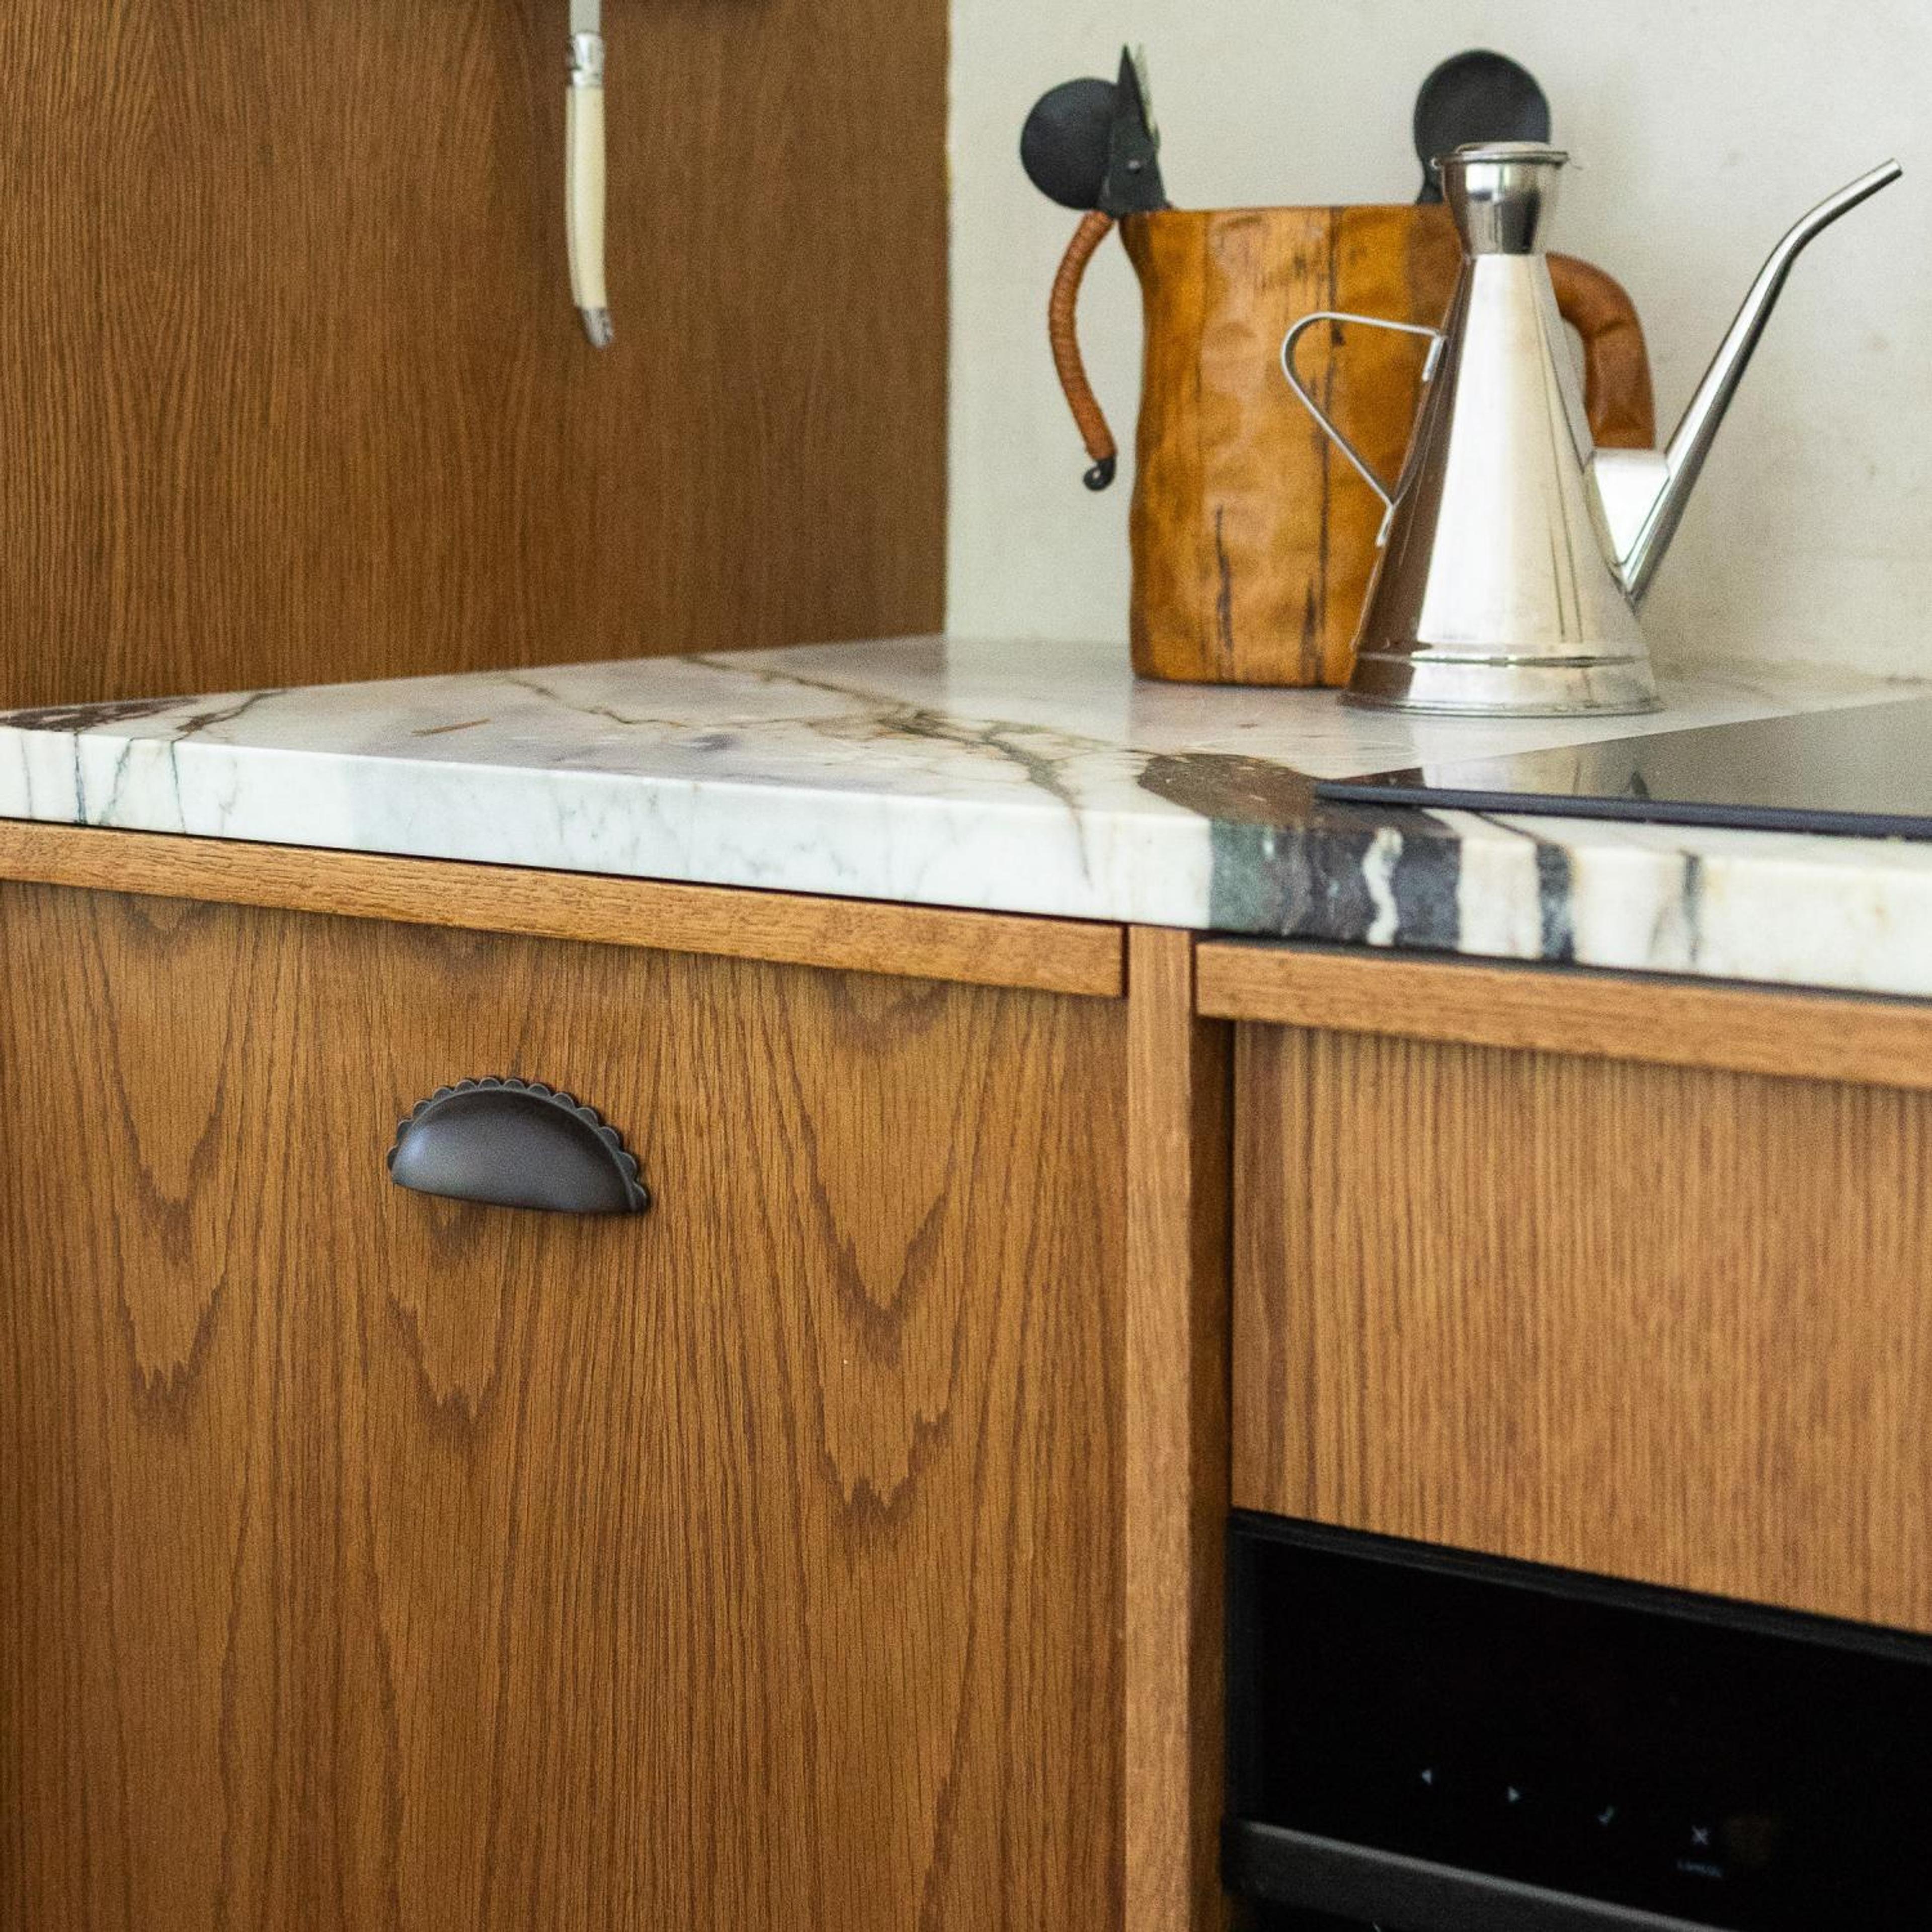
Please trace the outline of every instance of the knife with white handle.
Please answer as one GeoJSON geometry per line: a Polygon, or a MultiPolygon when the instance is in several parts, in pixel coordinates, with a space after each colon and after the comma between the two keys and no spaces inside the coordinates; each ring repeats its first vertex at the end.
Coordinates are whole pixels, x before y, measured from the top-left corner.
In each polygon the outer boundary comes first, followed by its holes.
{"type": "Polygon", "coordinates": [[[572,0],[570,80],[566,104],[566,222],[572,292],[590,343],[597,348],[608,346],[614,338],[605,278],[606,151],[604,83],[605,48],[602,32],[601,0],[572,0]]]}

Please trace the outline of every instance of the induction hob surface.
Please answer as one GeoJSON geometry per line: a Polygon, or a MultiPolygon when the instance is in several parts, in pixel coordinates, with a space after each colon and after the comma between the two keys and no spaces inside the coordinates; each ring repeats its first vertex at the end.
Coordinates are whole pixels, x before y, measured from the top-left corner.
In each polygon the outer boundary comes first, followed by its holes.
{"type": "Polygon", "coordinates": [[[1666,732],[1570,748],[1412,767],[1316,784],[1317,797],[1337,801],[1796,832],[1932,838],[1932,699],[1920,698],[1838,710],[1666,732]]]}

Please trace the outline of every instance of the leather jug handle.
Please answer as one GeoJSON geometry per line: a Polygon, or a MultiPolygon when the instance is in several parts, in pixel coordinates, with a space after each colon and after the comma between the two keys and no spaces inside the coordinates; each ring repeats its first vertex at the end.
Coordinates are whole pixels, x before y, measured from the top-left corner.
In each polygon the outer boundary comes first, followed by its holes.
{"type": "Polygon", "coordinates": [[[1546,258],[1560,314],[1579,332],[1583,344],[1586,405],[1593,436],[1599,447],[1650,450],[1656,446],[1654,407],[1648,355],[1639,318],[1627,293],[1616,280],[1600,269],[1574,257],[1554,253],[1546,258]]]}
{"type": "Polygon", "coordinates": [[[1090,490],[1105,490],[1114,478],[1118,452],[1103,412],[1088,380],[1078,344],[1076,318],[1079,290],[1089,262],[1114,226],[1114,218],[1097,209],[1086,214],[1076,231],[1055,277],[1048,304],[1048,333],[1056,371],[1092,465],[1082,479],[1090,490]]]}

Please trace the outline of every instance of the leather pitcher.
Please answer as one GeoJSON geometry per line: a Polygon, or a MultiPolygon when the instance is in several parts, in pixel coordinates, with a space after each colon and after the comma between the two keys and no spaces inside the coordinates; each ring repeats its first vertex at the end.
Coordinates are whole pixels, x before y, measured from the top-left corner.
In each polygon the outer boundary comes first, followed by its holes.
{"type": "MultiPolygon", "coordinates": [[[[1460,268],[1460,247],[1448,209],[1437,205],[1159,211],[1126,216],[1119,226],[1144,292],[1145,348],[1131,520],[1132,660],[1138,674],[1162,680],[1289,686],[1346,685],[1376,550],[1383,506],[1300,407],[1282,380],[1277,352],[1288,326],[1315,310],[1342,310],[1432,326],[1443,320],[1460,268]]],[[[1304,379],[1372,466],[1389,476],[1400,470],[1419,400],[1424,348],[1417,338],[1364,328],[1348,332],[1346,354],[1336,353],[1342,328],[1312,331],[1299,352],[1304,379]]],[[[1622,288],[1604,272],[1568,256],[1549,257],[1560,311],[1582,338],[1586,408],[1599,446],[1650,448],[1655,428],[1647,353],[1637,316],[1622,288]]],[[[1082,368],[1074,325],[1079,280],[1112,221],[1100,215],[1082,225],[1056,282],[1049,325],[1062,383],[1100,478],[1110,472],[1114,444],[1082,368]]]]}

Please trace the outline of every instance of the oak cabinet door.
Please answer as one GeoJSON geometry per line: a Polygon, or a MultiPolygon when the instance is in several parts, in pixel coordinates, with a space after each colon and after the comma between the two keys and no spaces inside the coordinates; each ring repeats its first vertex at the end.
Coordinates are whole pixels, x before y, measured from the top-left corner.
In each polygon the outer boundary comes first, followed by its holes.
{"type": "Polygon", "coordinates": [[[1932,1094],[1867,1086],[1269,1025],[1249,1025],[1238,1036],[1233,1489],[1237,1504],[1430,1541],[1874,1622],[1932,1630],[1932,1094]]]}
{"type": "Polygon", "coordinates": [[[1118,1344],[1124,1012],[1119,1004],[40,889],[1,887],[0,900],[0,1923],[11,1932],[186,1928],[1110,1928],[1120,1910],[1118,1344]],[[395,1188],[383,1167],[398,1118],[440,1085],[494,1073],[568,1088],[623,1132],[656,1198],[646,1215],[591,1219],[458,1204],[395,1188]]]}

